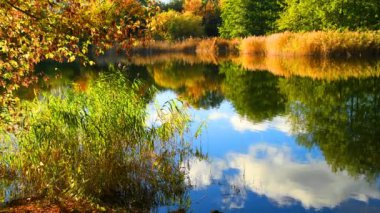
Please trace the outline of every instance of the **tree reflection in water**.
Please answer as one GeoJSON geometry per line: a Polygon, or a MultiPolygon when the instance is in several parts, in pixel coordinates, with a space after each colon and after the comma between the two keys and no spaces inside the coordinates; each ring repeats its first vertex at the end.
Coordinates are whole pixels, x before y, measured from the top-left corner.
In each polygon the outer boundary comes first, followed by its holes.
{"type": "MultiPolygon", "coordinates": [[[[269,59],[244,59],[258,65],[260,60],[265,62],[269,68],[275,67],[280,64],[289,69],[286,73],[294,73],[290,75],[286,75],[273,69],[267,71],[245,71],[243,66],[228,62],[219,65],[216,71],[211,72],[211,68],[201,64],[194,65],[178,64],[171,62],[165,65],[161,62],[162,69],[154,68],[153,77],[160,86],[181,91],[190,91],[194,87],[198,88],[200,94],[205,94],[213,90],[232,103],[237,112],[244,118],[254,123],[271,120],[278,115],[289,115],[290,122],[296,133],[296,138],[299,143],[307,147],[317,146],[321,149],[327,161],[334,171],[348,170],[352,176],[365,175],[369,178],[373,178],[380,174],[380,156],[378,151],[380,147],[379,139],[380,135],[379,123],[380,109],[379,97],[380,91],[378,72],[378,60],[361,61],[355,60],[351,62],[337,61],[320,61],[301,59],[297,64],[294,60],[269,59]],[[208,77],[207,73],[214,74],[214,78],[208,77]],[[210,79],[217,79],[217,81],[210,81],[210,79]],[[319,76],[309,75],[313,73],[319,76]],[[202,82],[196,84],[192,82],[202,82]]],[[[186,92],[179,92],[184,100],[189,100],[186,92]]],[[[203,108],[215,107],[213,104],[203,108]]]]}
{"type": "Polygon", "coordinates": [[[280,83],[281,92],[288,98],[287,109],[294,129],[298,132],[297,139],[299,143],[307,147],[317,146],[321,149],[327,161],[331,166],[334,171],[342,170],[346,170],[353,175],[365,175],[369,178],[376,178],[380,173],[380,140],[380,79],[376,77],[363,79],[351,78],[347,80],[328,81],[318,80],[313,80],[309,78],[295,78],[284,79],[280,83]]]}

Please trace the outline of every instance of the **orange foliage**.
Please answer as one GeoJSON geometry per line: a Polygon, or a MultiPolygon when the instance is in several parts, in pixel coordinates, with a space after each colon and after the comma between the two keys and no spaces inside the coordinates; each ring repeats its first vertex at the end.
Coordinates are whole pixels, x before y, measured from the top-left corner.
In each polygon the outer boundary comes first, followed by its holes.
{"type": "Polygon", "coordinates": [[[184,11],[193,13],[199,15],[200,12],[202,8],[203,4],[202,5],[202,0],[185,0],[184,3],[184,11]]]}

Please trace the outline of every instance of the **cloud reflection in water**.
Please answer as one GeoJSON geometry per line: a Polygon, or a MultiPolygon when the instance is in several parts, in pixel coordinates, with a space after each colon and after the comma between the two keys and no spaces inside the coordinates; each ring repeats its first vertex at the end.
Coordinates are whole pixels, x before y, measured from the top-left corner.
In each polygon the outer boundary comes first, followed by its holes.
{"type": "Polygon", "coordinates": [[[227,186],[221,187],[221,190],[239,190],[240,200],[235,196],[226,196],[223,202],[227,208],[243,208],[247,198],[246,193],[251,191],[259,195],[268,197],[280,206],[289,206],[296,202],[300,202],[304,208],[313,208],[320,209],[326,207],[331,208],[335,207],[347,199],[353,199],[366,202],[371,198],[376,199],[380,199],[380,191],[373,185],[369,183],[362,177],[356,179],[350,176],[345,172],[333,173],[327,163],[320,159],[315,159],[309,156],[306,162],[298,162],[293,158],[289,147],[281,147],[264,144],[257,144],[250,147],[247,153],[229,153],[222,159],[214,159],[211,163],[206,161],[192,160],[189,172],[189,180],[196,190],[200,190],[205,189],[216,182],[226,182],[227,186]],[[237,171],[232,174],[227,172],[231,170],[237,171]]]}

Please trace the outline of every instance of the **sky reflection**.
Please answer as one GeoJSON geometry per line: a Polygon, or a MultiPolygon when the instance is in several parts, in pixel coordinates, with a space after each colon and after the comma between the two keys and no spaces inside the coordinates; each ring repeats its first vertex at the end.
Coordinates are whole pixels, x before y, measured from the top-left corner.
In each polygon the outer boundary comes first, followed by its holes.
{"type": "MultiPolygon", "coordinates": [[[[287,206],[300,202],[303,207],[307,209],[311,208],[320,209],[326,207],[331,208],[335,207],[344,201],[351,198],[357,200],[368,202],[369,198],[376,199],[380,199],[380,192],[375,186],[370,184],[362,177],[357,179],[350,176],[345,172],[333,173],[328,165],[322,160],[308,157],[308,162],[297,162],[292,156],[292,152],[291,148],[284,146],[275,146],[262,143],[260,144],[252,145],[246,153],[227,153],[223,159],[216,158],[209,162],[193,160],[189,171],[190,183],[193,185],[195,190],[204,190],[213,183],[218,182],[225,182],[229,188],[233,188],[240,191],[240,194],[246,195],[248,190],[258,195],[267,197],[274,201],[278,206],[287,206]]],[[[245,201],[238,205],[235,203],[228,205],[232,208],[244,207],[244,203],[250,201],[244,196],[240,197],[245,201]]]]}
{"type": "MultiPolygon", "coordinates": [[[[196,127],[200,122],[207,121],[207,127],[201,136],[202,149],[209,155],[209,160],[191,159],[188,169],[188,178],[187,183],[193,187],[190,193],[192,200],[191,210],[195,212],[207,212],[216,209],[226,212],[250,212],[254,210],[261,212],[319,212],[354,211],[375,212],[379,211],[379,204],[372,204],[380,201],[380,191],[377,183],[370,183],[362,176],[354,178],[346,172],[333,172],[330,166],[326,163],[321,151],[317,148],[308,149],[297,144],[292,127],[287,115],[278,115],[271,119],[260,122],[252,122],[246,118],[239,115],[228,101],[224,101],[217,109],[200,110],[190,109],[196,127]]],[[[156,99],[160,104],[175,97],[172,92],[165,92],[157,95],[156,99]]]]}

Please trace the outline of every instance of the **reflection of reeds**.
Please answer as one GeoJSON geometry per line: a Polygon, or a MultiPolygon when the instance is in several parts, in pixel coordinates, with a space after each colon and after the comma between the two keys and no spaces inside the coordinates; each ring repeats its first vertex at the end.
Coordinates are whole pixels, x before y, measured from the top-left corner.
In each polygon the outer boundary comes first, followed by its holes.
{"type": "Polygon", "coordinates": [[[339,32],[333,31],[325,32],[319,31],[317,32],[294,33],[288,32],[274,34],[266,37],[249,37],[243,40],[241,46],[241,53],[246,54],[294,56],[307,56],[330,57],[349,57],[354,56],[358,57],[380,55],[380,31],[356,32],[339,32]]]}
{"type": "Polygon", "coordinates": [[[350,77],[361,77],[380,76],[380,60],[343,60],[320,58],[319,59],[306,57],[297,58],[291,57],[279,57],[275,56],[269,57],[252,56],[248,55],[242,55],[240,58],[234,61],[242,65],[242,67],[248,70],[267,70],[277,75],[288,77],[293,75],[306,77],[310,77],[316,79],[324,79],[329,80],[342,79],[346,79],[350,77]]]}

